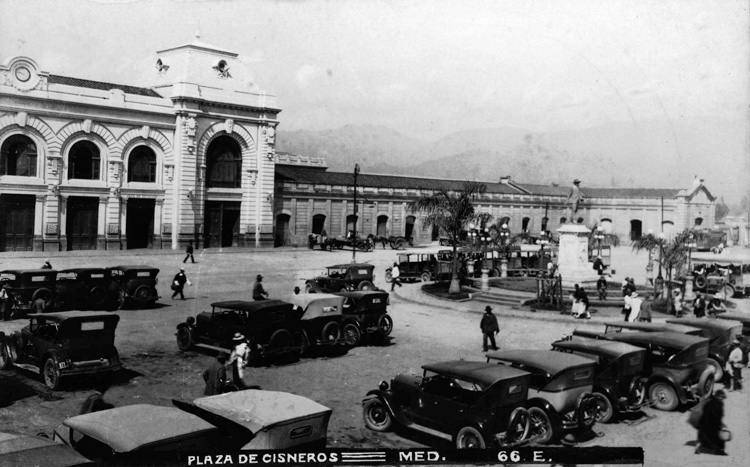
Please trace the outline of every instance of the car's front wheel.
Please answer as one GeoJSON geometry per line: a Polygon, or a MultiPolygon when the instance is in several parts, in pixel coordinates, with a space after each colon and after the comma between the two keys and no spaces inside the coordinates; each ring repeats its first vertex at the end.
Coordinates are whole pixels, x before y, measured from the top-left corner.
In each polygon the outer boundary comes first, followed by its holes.
{"type": "Polygon", "coordinates": [[[598,407],[595,399],[591,393],[584,393],[579,396],[577,406],[577,414],[578,427],[582,430],[590,429],[596,421],[598,407]]]}
{"type": "Polygon", "coordinates": [[[339,324],[333,321],[332,321],[325,324],[322,329],[321,334],[321,340],[324,342],[334,342],[338,340],[341,336],[341,328],[339,324]]]}
{"type": "Polygon", "coordinates": [[[184,326],[179,328],[177,332],[177,343],[179,350],[183,351],[187,351],[191,349],[194,345],[194,338],[193,331],[189,326],[184,326]]]}
{"type": "Polygon", "coordinates": [[[599,423],[608,423],[613,420],[615,414],[613,405],[609,398],[605,394],[598,392],[594,392],[593,394],[596,401],[596,421],[599,423]]]}
{"type": "Polygon", "coordinates": [[[715,381],[719,381],[721,382],[724,376],[724,371],[722,365],[718,361],[713,358],[709,357],[708,360],[708,367],[713,368],[714,372],[714,377],[715,381]]]}
{"type": "Polygon", "coordinates": [[[57,364],[54,359],[50,357],[45,360],[43,367],[43,376],[44,382],[47,387],[52,390],[56,390],[60,387],[61,377],[57,364]]]}
{"type": "Polygon", "coordinates": [[[423,272],[420,277],[422,282],[425,283],[429,282],[431,280],[431,276],[429,272],[423,272]]]}
{"type": "Polygon", "coordinates": [[[649,389],[649,394],[651,402],[655,408],[664,411],[672,411],[676,409],[679,402],[676,392],[668,383],[654,383],[649,389]]]}
{"type": "Polygon", "coordinates": [[[368,281],[363,281],[358,284],[357,289],[360,291],[367,291],[374,290],[374,287],[372,283],[368,281]]]}
{"type": "Polygon", "coordinates": [[[350,346],[355,346],[360,343],[361,337],[361,333],[358,326],[353,323],[348,323],[343,327],[343,332],[345,343],[350,346]]]}
{"type": "Polygon", "coordinates": [[[371,430],[379,432],[384,432],[389,430],[393,423],[393,419],[389,410],[383,401],[379,398],[375,397],[366,401],[363,407],[363,416],[365,424],[371,430]]]}
{"type": "Polygon", "coordinates": [[[465,426],[458,431],[455,437],[455,444],[457,449],[483,449],[487,447],[483,436],[479,430],[471,426],[465,426]]]}
{"type": "Polygon", "coordinates": [[[530,431],[530,439],[541,444],[546,444],[552,442],[555,437],[555,431],[550,418],[546,411],[539,407],[532,407],[529,409],[530,431]]]}
{"type": "Polygon", "coordinates": [[[528,437],[530,429],[529,411],[522,407],[517,407],[510,415],[505,438],[509,444],[514,444],[522,442],[528,437]]]}
{"type": "Polygon", "coordinates": [[[309,283],[308,282],[305,286],[305,293],[311,294],[312,293],[316,293],[315,289],[313,285],[309,283]]]}
{"type": "Polygon", "coordinates": [[[384,314],[379,318],[378,323],[378,330],[382,337],[389,336],[393,329],[393,320],[388,314],[384,314]]]}
{"type": "Polygon", "coordinates": [[[698,387],[697,391],[699,396],[703,398],[706,398],[712,395],[715,383],[715,375],[711,369],[712,368],[707,368],[702,374],[699,380],[698,387]]]}

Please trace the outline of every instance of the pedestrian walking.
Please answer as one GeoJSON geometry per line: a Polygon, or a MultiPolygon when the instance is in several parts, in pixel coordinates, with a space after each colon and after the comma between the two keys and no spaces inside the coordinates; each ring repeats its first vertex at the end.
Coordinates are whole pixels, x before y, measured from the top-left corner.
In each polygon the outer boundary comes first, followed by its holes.
{"type": "Polygon", "coordinates": [[[391,271],[391,275],[392,279],[391,282],[391,291],[394,291],[395,284],[402,288],[402,284],[400,280],[400,271],[397,263],[394,262],[391,271]]]}
{"type": "Polygon", "coordinates": [[[174,291],[171,298],[174,299],[179,294],[182,300],[186,300],[185,299],[183,291],[185,284],[192,285],[185,274],[185,270],[184,267],[180,267],[180,272],[175,275],[173,281],[171,288],[174,291]]]}
{"type": "Polygon", "coordinates": [[[498,350],[495,338],[495,334],[499,333],[499,325],[496,316],[492,313],[492,309],[490,306],[486,306],[485,311],[480,324],[480,328],[483,334],[483,349],[486,353],[488,350],[488,338],[493,350],[498,350]]]}
{"type": "Polygon", "coordinates": [[[599,277],[596,284],[599,300],[606,300],[607,296],[607,282],[606,278],[603,275],[599,277]]]}
{"type": "Polygon", "coordinates": [[[726,395],[723,390],[718,390],[703,403],[701,412],[698,418],[697,427],[698,442],[695,449],[696,454],[705,453],[703,454],[726,455],[725,447],[726,442],[722,433],[724,430],[723,418],[724,414],[724,402],[726,395]]]}
{"type": "Polygon", "coordinates": [[[190,258],[192,263],[195,263],[194,256],[193,257],[194,249],[192,241],[193,240],[190,240],[186,248],[186,256],[183,261],[183,263],[186,263],[187,259],[190,258]]]}
{"type": "Polygon", "coordinates": [[[263,275],[257,274],[255,283],[253,284],[252,295],[253,300],[259,301],[260,300],[264,300],[268,299],[269,294],[265,290],[262,284],[263,275]]]}
{"type": "Polygon", "coordinates": [[[730,391],[735,391],[742,392],[742,378],[743,358],[743,353],[741,347],[741,341],[736,337],[731,344],[731,349],[727,361],[726,369],[731,378],[730,391]]]}
{"type": "Polygon", "coordinates": [[[695,298],[693,302],[693,310],[695,317],[700,318],[705,317],[705,313],[706,305],[705,298],[699,293],[697,293],[695,298]]]}
{"type": "Polygon", "coordinates": [[[10,288],[10,284],[4,284],[0,290],[0,315],[4,321],[10,321],[12,312],[12,298],[9,292],[10,288]]]}
{"type": "Polygon", "coordinates": [[[205,382],[204,395],[214,395],[224,393],[227,379],[226,364],[228,357],[225,353],[221,352],[216,358],[212,365],[203,372],[202,376],[205,382]]]}
{"type": "Polygon", "coordinates": [[[628,318],[627,321],[632,322],[638,321],[641,310],[642,301],[639,297],[638,293],[634,291],[630,296],[624,297],[629,310],[628,318]]]}
{"type": "Polygon", "coordinates": [[[675,317],[679,317],[682,315],[683,299],[681,291],[679,289],[675,289],[673,292],[672,309],[672,313],[675,317]]]}
{"type": "Polygon", "coordinates": [[[53,268],[49,260],[47,260],[41,268],[42,269],[53,269],[53,268]]]}
{"type": "Polygon", "coordinates": [[[234,347],[230,355],[228,362],[232,369],[232,382],[239,390],[246,389],[247,386],[244,382],[244,367],[248,364],[250,351],[245,336],[240,333],[235,333],[233,340],[234,347]]]}
{"type": "Polygon", "coordinates": [[[646,300],[642,300],[640,312],[638,319],[638,321],[647,322],[651,322],[652,318],[651,312],[652,302],[646,300]]]}
{"type": "Polygon", "coordinates": [[[87,397],[82,404],[79,414],[85,414],[114,408],[113,404],[109,403],[104,400],[104,395],[109,388],[109,385],[106,381],[102,380],[97,382],[95,390],[95,393],[87,397]]]}

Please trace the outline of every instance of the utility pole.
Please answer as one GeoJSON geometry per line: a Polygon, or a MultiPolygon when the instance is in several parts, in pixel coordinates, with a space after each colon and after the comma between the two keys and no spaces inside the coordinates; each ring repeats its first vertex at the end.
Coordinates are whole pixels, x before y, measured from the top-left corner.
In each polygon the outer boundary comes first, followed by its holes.
{"type": "Polygon", "coordinates": [[[357,224],[358,220],[357,191],[357,177],[360,169],[358,164],[355,164],[354,171],[354,195],[353,200],[354,204],[353,209],[354,216],[353,237],[351,240],[352,242],[352,263],[356,263],[357,224]]]}

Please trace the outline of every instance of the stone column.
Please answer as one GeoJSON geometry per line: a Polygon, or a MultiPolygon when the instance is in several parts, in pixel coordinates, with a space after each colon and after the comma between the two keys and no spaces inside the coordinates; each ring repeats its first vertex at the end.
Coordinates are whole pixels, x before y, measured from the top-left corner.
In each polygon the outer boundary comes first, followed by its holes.
{"type": "Polygon", "coordinates": [[[68,194],[60,195],[60,227],[61,251],[67,251],[67,212],[68,194]]]}
{"type": "Polygon", "coordinates": [[[99,197],[98,215],[97,236],[97,250],[102,250],[106,249],[106,208],[108,201],[108,195],[104,195],[99,197]]]}
{"type": "Polygon", "coordinates": [[[164,198],[159,197],[155,199],[154,210],[154,219],[152,248],[162,249],[163,245],[161,235],[161,224],[163,208],[165,200],[164,198]]]}
{"type": "Polygon", "coordinates": [[[33,242],[32,251],[43,251],[43,225],[44,207],[46,198],[46,194],[37,194],[35,204],[35,212],[33,238],[33,242]]]}

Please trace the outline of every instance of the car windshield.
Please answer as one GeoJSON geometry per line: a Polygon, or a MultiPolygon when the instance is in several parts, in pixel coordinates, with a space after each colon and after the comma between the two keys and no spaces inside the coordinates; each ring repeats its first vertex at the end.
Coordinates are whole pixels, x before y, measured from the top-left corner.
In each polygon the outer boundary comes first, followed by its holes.
{"type": "Polygon", "coordinates": [[[328,276],[332,278],[336,278],[343,277],[346,275],[347,270],[344,268],[328,268],[328,276]]]}
{"type": "Polygon", "coordinates": [[[73,281],[77,279],[77,274],[74,272],[62,272],[58,273],[57,278],[58,281],[63,280],[69,280],[73,281]]]}

